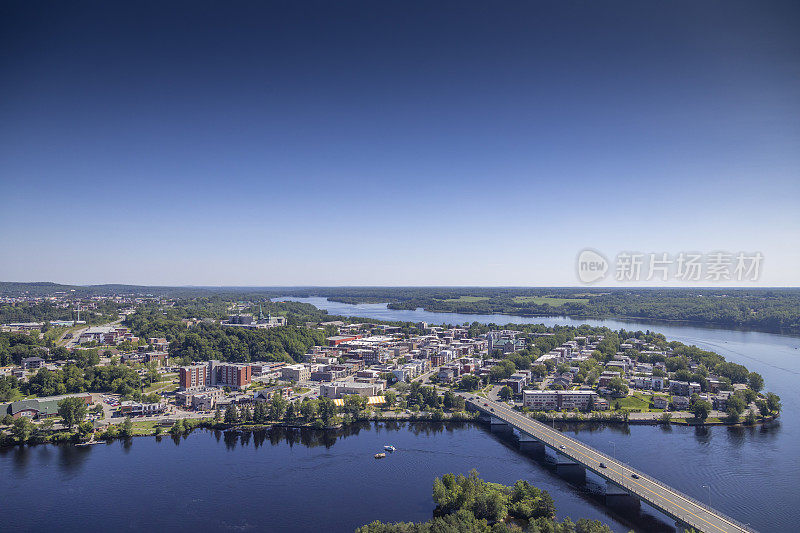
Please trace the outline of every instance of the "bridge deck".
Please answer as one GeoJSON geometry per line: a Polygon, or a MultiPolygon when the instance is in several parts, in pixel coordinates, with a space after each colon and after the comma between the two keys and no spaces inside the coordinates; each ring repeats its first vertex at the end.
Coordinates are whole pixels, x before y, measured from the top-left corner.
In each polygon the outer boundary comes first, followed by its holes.
{"type": "Polygon", "coordinates": [[[469,405],[487,414],[495,417],[542,442],[602,477],[622,487],[629,492],[677,521],[688,525],[698,530],[712,533],[727,532],[753,532],[753,529],[639,471],[604,454],[550,427],[511,409],[505,404],[470,395],[464,395],[469,405]],[[632,477],[633,472],[639,476],[637,480],[632,477]],[[598,466],[601,462],[605,464],[605,469],[598,466]]]}

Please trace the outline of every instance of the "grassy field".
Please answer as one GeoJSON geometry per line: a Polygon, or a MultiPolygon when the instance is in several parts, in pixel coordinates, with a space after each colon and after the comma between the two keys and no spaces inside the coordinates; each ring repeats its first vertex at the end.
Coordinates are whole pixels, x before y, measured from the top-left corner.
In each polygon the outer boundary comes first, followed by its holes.
{"type": "Polygon", "coordinates": [[[469,303],[473,302],[484,301],[489,300],[489,297],[465,296],[460,296],[459,298],[455,298],[445,299],[441,301],[452,302],[469,303]]]}
{"type": "Polygon", "coordinates": [[[144,392],[149,394],[156,391],[161,392],[172,392],[176,391],[179,387],[179,383],[173,383],[173,381],[177,376],[177,374],[165,374],[160,376],[161,380],[152,384],[144,389],[144,392]]]}
{"type": "Polygon", "coordinates": [[[621,409],[635,409],[643,411],[651,411],[650,405],[652,396],[639,393],[634,393],[633,395],[622,398],[610,400],[610,404],[613,408],[618,401],[621,409]]]}
{"type": "Polygon", "coordinates": [[[154,433],[157,423],[153,421],[133,421],[132,423],[133,431],[134,435],[150,435],[154,433]]]}
{"type": "Polygon", "coordinates": [[[568,298],[540,297],[536,296],[526,297],[518,296],[513,298],[514,302],[519,303],[530,303],[540,305],[547,304],[555,307],[560,306],[566,303],[572,303],[583,304],[588,302],[589,298],[568,298]]]}

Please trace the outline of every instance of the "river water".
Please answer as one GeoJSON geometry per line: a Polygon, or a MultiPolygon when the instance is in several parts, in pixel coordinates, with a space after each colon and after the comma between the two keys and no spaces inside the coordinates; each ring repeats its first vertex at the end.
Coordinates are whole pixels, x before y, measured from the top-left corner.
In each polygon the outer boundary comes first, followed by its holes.
{"type": "Polygon", "coordinates": [[[481,315],[388,309],[387,304],[345,304],[314,297],[288,299],[310,303],[335,315],[439,324],[492,323],[500,325],[510,323],[541,323],[549,326],[586,324],[616,329],[656,331],[665,334],[668,340],[675,340],[719,353],[729,360],[746,366],[765,377],[765,389],[780,394],[784,412],[778,422],[757,429],[717,427],[702,429],[672,427],[668,430],[650,426],[610,427],[574,430],[574,436],[609,454],[616,452],[617,457],[700,500],[708,502],[733,517],[762,531],[800,531],[800,416],[800,337],[787,335],[666,323],[624,320],[574,319],[567,317],[518,317],[499,314],[481,315]]]}
{"type": "MultiPolygon", "coordinates": [[[[181,439],[147,437],[82,448],[49,445],[0,449],[0,501],[2,508],[1,531],[106,531],[110,530],[239,531],[348,531],[369,521],[420,521],[430,519],[433,508],[431,493],[433,478],[447,472],[466,472],[475,467],[484,479],[508,484],[522,478],[552,493],[560,517],[599,519],[618,531],[669,531],[672,523],[644,504],[640,509],[609,509],[602,503],[600,481],[589,474],[586,481],[558,476],[548,458],[522,454],[508,438],[471,424],[377,424],[367,424],[338,433],[276,430],[243,436],[201,430],[181,439]],[[399,449],[383,461],[372,458],[387,443],[399,449]]],[[[314,298],[300,299],[339,315],[454,324],[475,321],[502,324],[512,322],[603,325],[613,328],[656,330],[673,339],[711,349],[764,375],[766,387],[782,396],[785,413],[778,422],[762,428],[702,428],[639,426],[588,426],[563,428],[577,438],[624,461],[762,531],[797,531],[800,523],[800,439],[798,377],[800,373],[800,338],[783,335],[608,320],[577,321],[556,317],[543,319],[489,315],[466,315],[388,310],[385,304],[349,305],[314,298]]]]}

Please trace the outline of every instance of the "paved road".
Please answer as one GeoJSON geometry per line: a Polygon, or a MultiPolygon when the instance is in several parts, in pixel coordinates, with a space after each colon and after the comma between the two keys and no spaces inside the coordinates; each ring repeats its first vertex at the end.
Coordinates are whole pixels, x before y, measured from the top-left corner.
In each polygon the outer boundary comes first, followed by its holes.
{"type": "MultiPolygon", "coordinates": [[[[96,326],[91,326],[87,325],[81,328],[70,331],[73,335],[73,338],[67,340],[65,347],[69,349],[77,346],[80,335],[84,332],[91,327],[98,327],[96,326]]],[[[125,317],[121,315],[117,320],[99,325],[97,326],[112,326],[121,324],[125,317]]],[[[59,342],[64,342],[63,335],[59,342]]]]}
{"type": "Polygon", "coordinates": [[[706,532],[742,532],[754,530],[652,478],[604,454],[537,421],[531,419],[511,409],[504,404],[462,393],[467,401],[482,411],[506,422],[527,434],[533,436],[565,456],[571,458],[602,477],[615,483],[676,520],[706,532]],[[601,462],[605,464],[605,469],[599,466],[601,462]],[[635,473],[639,479],[631,477],[635,473]]]}

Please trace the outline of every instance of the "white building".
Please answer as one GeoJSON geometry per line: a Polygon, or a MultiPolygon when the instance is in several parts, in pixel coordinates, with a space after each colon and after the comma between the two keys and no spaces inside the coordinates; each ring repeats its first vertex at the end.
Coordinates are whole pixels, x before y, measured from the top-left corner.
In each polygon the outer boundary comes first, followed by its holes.
{"type": "Polygon", "coordinates": [[[570,410],[574,409],[587,410],[590,406],[597,398],[596,392],[587,390],[572,391],[552,390],[525,390],[523,393],[523,405],[528,408],[536,411],[559,410],[570,410]]]}

